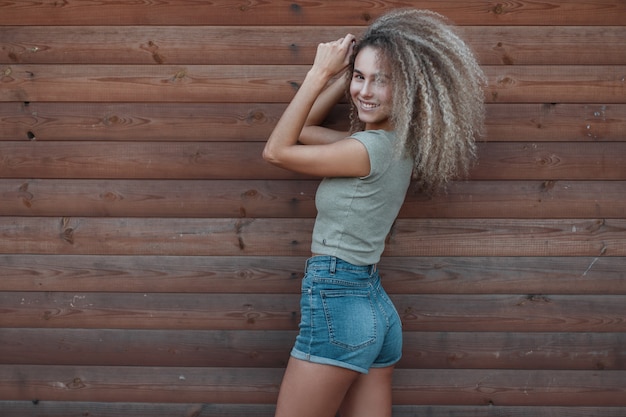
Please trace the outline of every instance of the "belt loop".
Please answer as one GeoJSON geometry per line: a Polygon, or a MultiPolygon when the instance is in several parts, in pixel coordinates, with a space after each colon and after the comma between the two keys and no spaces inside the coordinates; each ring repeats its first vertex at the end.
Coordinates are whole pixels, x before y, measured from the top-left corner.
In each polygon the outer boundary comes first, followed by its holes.
{"type": "Polygon", "coordinates": [[[377,264],[372,264],[370,267],[370,276],[374,274],[377,270],[377,264]]]}
{"type": "Polygon", "coordinates": [[[336,270],[336,268],[337,258],[333,256],[333,257],[330,258],[329,272],[332,274],[335,274],[336,270]]]}

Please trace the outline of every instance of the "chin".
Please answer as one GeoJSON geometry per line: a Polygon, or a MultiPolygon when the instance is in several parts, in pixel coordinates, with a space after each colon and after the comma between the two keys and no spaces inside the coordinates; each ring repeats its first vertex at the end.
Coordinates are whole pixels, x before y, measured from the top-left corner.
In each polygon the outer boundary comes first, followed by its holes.
{"type": "MultiPolygon", "coordinates": [[[[364,116],[366,117],[359,116],[359,120],[363,123],[367,125],[374,126],[383,126],[387,125],[388,118],[373,117],[370,115],[364,116]]],[[[375,128],[378,129],[378,127],[375,128]]]]}

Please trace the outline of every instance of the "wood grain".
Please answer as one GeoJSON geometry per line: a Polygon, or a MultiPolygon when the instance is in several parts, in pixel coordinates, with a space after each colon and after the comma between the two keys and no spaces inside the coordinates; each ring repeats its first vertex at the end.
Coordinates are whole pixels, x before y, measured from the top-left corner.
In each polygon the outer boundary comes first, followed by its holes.
{"type": "MultiPolygon", "coordinates": [[[[117,402],[43,401],[0,401],[0,405],[8,414],[26,417],[39,417],[43,415],[47,417],[83,417],[87,415],[96,415],[102,417],[117,417],[121,415],[132,415],[136,417],[169,417],[173,416],[190,417],[237,417],[253,415],[257,417],[274,417],[275,406],[271,404],[244,404],[204,403],[200,402],[187,404],[183,403],[153,403],[135,402],[129,403],[117,402]]],[[[598,417],[613,417],[613,414],[602,414],[598,417]]],[[[544,417],[540,415],[536,417],[544,417]]]]}
{"type": "MultiPolygon", "coordinates": [[[[292,65],[312,63],[318,43],[338,38],[349,32],[358,36],[365,30],[363,26],[341,26],[123,26],[42,26],[0,27],[0,64],[121,64],[252,65],[292,65]]],[[[626,60],[626,28],[619,26],[465,26],[460,31],[482,65],[622,65],[626,60]]]]}
{"type": "MultiPolygon", "coordinates": [[[[309,256],[310,244],[313,219],[228,219],[96,218],[0,217],[0,253],[29,254],[124,255],[255,256],[309,256]]],[[[384,256],[580,256],[589,257],[612,256],[626,256],[626,219],[521,220],[511,219],[398,219],[387,240],[384,256]]]]}
{"type": "MultiPolygon", "coordinates": [[[[479,144],[479,158],[467,181],[453,182],[445,194],[427,197],[413,184],[389,236],[379,271],[404,323],[403,355],[393,382],[393,417],[623,417],[626,413],[626,275],[626,89],[626,5],[622,0],[392,1],[299,2],[279,0],[257,2],[209,1],[0,1],[0,415],[35,417],[273,416],[277,391],[299,323],[299,292],[315,214],[314,195],[319,181],[272,167],[260,158],[263,145],[311,64],[317,43],[351,33],[360,34],[373,19],[394,7],[431,8],[448,16],[471,46],[487,74],[486,135],[479,144]]],[[[346,130],[348,106],[344,98],[324,122],[329,127],[346,130]]]]}
{"type": "MultiPolygon", "coordinates": [[[[105,417],[115,417],[125,414],[131,414],[137,417],[166,417],[174,415],[188,417],[238,417],[252,415],[259,417],[274,417],[275,406],[271,404],[219,404],[193,403],[189,404],[161,403],[126,403],[51,401],[42,402],[34,401],[1,401],[2,408],[11,414],[27,417],[39,417],[43,415],[50,417],[81,417],[87,414],[105,417]]],[[[527,406],[501,406],[489,405],[470,406],[404,405],[393,406],[393,417],[412,417],[426,415],[430,417],[483,417],[487,411],[491,417],[590,417],[623,417],[623,407],[599,407],[527,406]]]]}
{"type": "MultiPolygon", "coordinates": [[[[68,293],[17,292],[0,294],[3,310],[0,327],[47,328],[91,328],[199,330],[208,328],[218,330],[296,330],[299,322],[299,299],[298,295],[266,294],[262,297],[252,294],[237,294],[93,293],[68,293]]],[[[412,331],[565,332],[626,332],[626,313],[623,307],[626,295],[555,295],[533,294],[459,295],[399,294],[391,296],[401,317],[404,331],[412,331]]]]}
{"type": "MultiPolygon", "coordinates": [[[[0,364],[50,365],[125,366],[234,367],[286,367],[287,354],[293,345],[297,332],[293,330],[170,330],[33,328],[29,329],[6,329],[0,329],[0,339],[12,342],[0,344],[0,364]]],[[[617,347],[623,345],[626,338],[624,333],[508,332],[434,332],[406,331],[403,336],[405,348],[398,369],[502,369],[587,370],[624,371],[626,351],[617,347]]]]}
{"type": "MultiPolygon", "coordinates": [[[[279,103],[140,103],[0,102],[0,141],[146,141],[150,142],[173,141],[265,141],[287,105],[279,103]]],[[[622,141],[626,134],[626,104],[503,104],[493,103],[487,105],[485,141],[527,142],[530,138],[536,142],[589,142],[622,141]]],[[[331,114],[325,125],[338,129],[348,129],[347,105],[341,103],[331,114]]]]}
{"type": "MultiPolygon", "coordinates": [[[[277,256],[230,256],[226,257],[212,256],[193,257],[161,256],[59,255],[22,255],[0,255],[0,290],[5,291],[26,291],[164,293],[209,293],[287,294],[299,294],[306,256],[283,257],[277,256]]],[[[380,269],[385,288],[391,294],[498,294],[519,293],[542,294],[626,294],[626,257],[415,257],[386,257],[381,260],[380,269]]]]}
{"type": "Polygon", "coordinates": [[[481,0],[458,1],[382,1],[371,3],[364,10],[362,2],[356,0],[344,1],[339,9],[333,1],[320,1],[312,3],[297,3],[285,0],[275,0],[259,3],[234,3],[228,0],[206,1],[191,0],[138,3],[129,0],[121,1],[89,1],[78,2],[8,3],[3,6],[0,25],[48,25],[52,22],[57,25],[156,25],[165,24],[188,25],[294,25],[365,25],[389,9],[407,7],[430,9],[446,16],[458,24],[533,25],[622,25],[626,14],[626,8],[621,0],[602,0],[591,2],[584,0],[566,0],[518,1],[514,3],[485,2],[481,0]]]}
{"type": "MultiPolygon", "coordinates": [[[[0,148],[0,178],[77,179],[144,179],[247,180],[311,179],[312,178],[275,167],[264,161],[261,156],[264,142],[163,142],[153,143],[131,142],[55,142],[4,142],[0,148]]],[[[626,180],[626,168],[623,163],[626,152],[626,142],[593,143],[589,142],[566,143],[556,142],[517,142],[513,143],[489,142],[478,144],[478,162],[470,171],[469,178],[473,180],[533,180],[546,181],[569,180],[626,180]]]]}
{"type": "MultiPolygon", "coordinates": [[[[0,394],[4,399],[16,401],[36,398],[40,401],[67,401],[166,402],[177,403],[200,402],[274,404],[282,373],[281,369],[235,368],[119,367],[70,367],[1,365],[0,372],[6,376],[0,383],[0,394]],[[22,380],[30,381],[21,385],[22,380]],[[123,374],[124,380],[118,378],[123,374]]],[[[400,405],[475,405],[526,406],[543,404],[553,406],[599,406],[624,406],[623,371],[608,372],[596,371],[500,371],[496,373],[488,370],[397,370],[394,379],[394,403],[400,405]]]]}
{"type": "MultiPolygon", "coordinates": [[[[117,180],[1,179],[0,184],[0,216],[60,216],[142,217],[149,213],[153,216],[187,218],[285,218],[314,218],[316,214],[314,198],[320,180],[117,180]]],[[[622,181],[475,181],[453,182],[444,193],[434,196],[427,196],[420,192],[416,184],[411,187],[399,215],[400,218],[623,218],[626,208],[622,203],[626,198],[626,183],[622,181]],[[567,213],[563,211],[563,204],[568,207],[567,213]]]]}
{"type": "MultiPolygon", "coordinates": [[[[0,66],[0,80],[5,88],[0,91],[0,101],[12,101],[27,102],[35,101],[124,102],[174,102],[219,103],[254,102],[285,103],[290,101],[308,69],[309,65],[160,65],[156,66],[136,65],[95,65],[12,64],[0,66]]],[[[512,103],[591,103],[597,104],[624,103],[626,66],[622,65],[601,66],[573,65],[545,66],[483,66],[488,79],[485,98],[487,102],[512,103]]]]}
{"type": "Polygon", "coordinates": [[[394,378],[394,404],[406,404],[507,405],[542,405],[561,406],[565,405],[588,406],[601,404],[605,406],[623,406],[625,389],[622,383],[624,376],[619,372],[614,373],[566,371],[504,371],[494,372],[487,370],[466,371],[446,370],[398,370],[394,378]]]}

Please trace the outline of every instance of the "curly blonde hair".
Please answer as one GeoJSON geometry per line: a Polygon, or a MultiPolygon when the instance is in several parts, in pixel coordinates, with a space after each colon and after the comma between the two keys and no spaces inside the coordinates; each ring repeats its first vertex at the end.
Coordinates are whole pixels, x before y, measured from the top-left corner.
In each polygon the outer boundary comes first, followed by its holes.
{"type": "MultiPolygon", "coordinates": [[[[444,188],[450,180],[465,176],[476,158],[475,140],[482,135],[484,112],[484,93],[485,77],[471,50],[444,17],[434,12],[410,9],[401,9],[383,15],[370,26],[356,45],[349,69],[354,70],[354,60],[359,51],[366,47],[376,48],[382,58],[389,66],[391,72],[393,103],[391,121],[403,147],[414,160],[413,176],[425,191],[431,193],[444,188]]],[[[350,115],[352,133],[364,129],[364,124],[359,121],[356,106],[352,103],[350,115]]]]}

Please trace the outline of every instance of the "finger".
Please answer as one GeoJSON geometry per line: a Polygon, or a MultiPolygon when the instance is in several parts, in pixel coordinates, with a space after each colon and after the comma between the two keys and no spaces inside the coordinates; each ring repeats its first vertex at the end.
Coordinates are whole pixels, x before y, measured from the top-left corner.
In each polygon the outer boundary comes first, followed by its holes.
{"type": "Polygon", "coordinates": [[[354,42],[355,42],[356,38],[355,36],[349,33],[346,36],[341,39],[343,45],[349,45],[354,42]]]}

